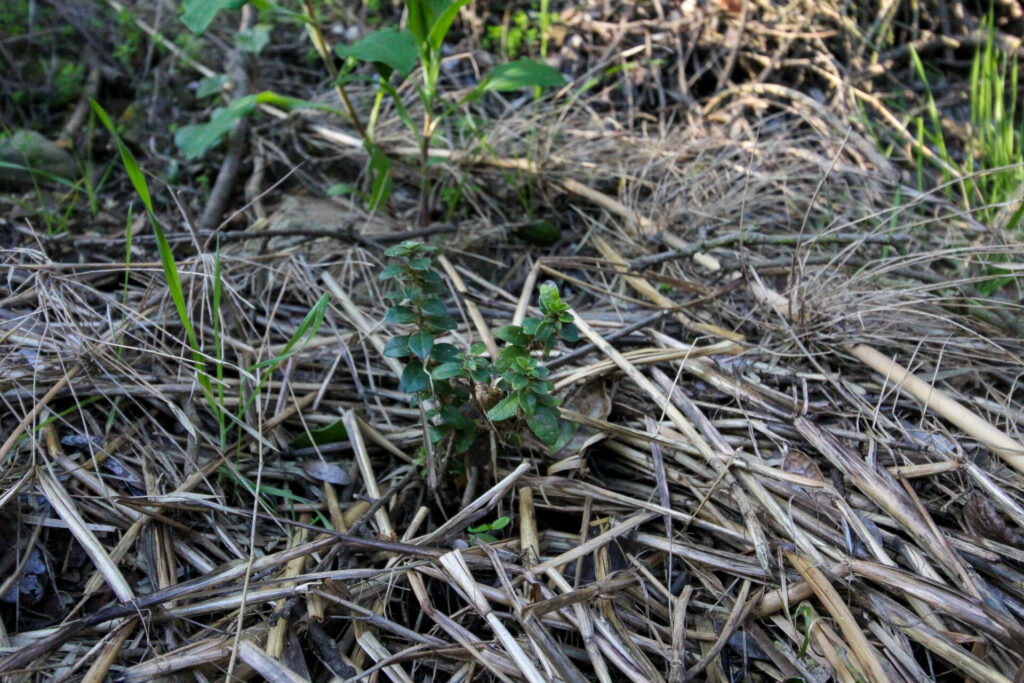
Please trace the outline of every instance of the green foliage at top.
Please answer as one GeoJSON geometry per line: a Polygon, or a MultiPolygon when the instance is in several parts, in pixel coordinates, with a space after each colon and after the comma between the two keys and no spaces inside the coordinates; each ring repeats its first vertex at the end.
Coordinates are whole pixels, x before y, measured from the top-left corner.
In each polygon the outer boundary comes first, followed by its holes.
{"type": "Polygon", "coordinates": [[[464,452],[471,446],[482,425],[472,414],[484,415],[492,423],[511,421],[513,425],[523,423],[544,443],[553,448],[563,446],[571,437],[576,426],[559,420],[560,399],[552,396],[553,384],[546,379],[549,373],[530,353],[539,350],[546,357],[559,340],[571,342],[578,340],[578,333],[568,309],[554,285],[543,285],[540,301],[541,318],[525,318],[523,326],[506,326],[494,332],[496,337],[507,342],[492,365],[485,356],[484,344],[475,343],[465,352],[438,338],[456,327],[456,322],[448,313],[441,297],[445,289],[439,274],[431,268],[431,253],[436,249],[412,240],[388,248],[386,255],[397,260],[379,273],[381,281],[395,281],[396,285],[386,296],[393,302],[385,317],[385,324],[411,326],[409,333],[396,335],[387,341],[384,351],[385,356],[407,360],[400,377],[402,390],[415,396],[418,401],[430,400],[437,404],[428,411],[427,417],[436,421],[429,429],[431,441],[435,443],[451,438],[456,452],[464,452]],[[478,403],[476,388],[481,385],[490,389],[492,381],[501,398],[487,409],[478,403]]]}
{"type": "MultiPolygon", "coordinates": [[[[954,201],[953,191],[958,191],[960,205],[978,216],[983,223],[1011,231],[1019,230],[1023,224],[1024,205],[1018,206],[1001,226],[992,225],[996,218],[1002,214],[1007,203],[1014,199],[1024,183],[1024,118],[1018,110],[1019,69],[1016,57],[1008,54],[996,41],[992,12],[981,24],[987,35],[986,43],[977,50],[972,66],[969,95],[970,113],[970,129],[965,141],[964,161],[960,162],[951,152],[943,131],[940,113],[934,99],[924,64],[911,45],[910,53],[915,69],[925,87],[927,116],[920,116],[915,120],[919,142],[922,146],[926,143],[935,151],[934,156],[921,155],[921,166],[927,161],[939,167],[947,187],[947,196],[954,201]]],[[[979,291],[990,294],[1012,280],[1008,277],[990,279],[979,284],[979,291]]],[[[989,272],[1000,272],[996,263],[989,272]]],[[[919,170],[919,183],[924,183],[919,170]]]]}
{"type": "MultiPolygon", "coordinates": [[[[543,63],[523,59],[500,65],[457,102],[442,107],[438,95],[438,87],[442,57],[442,45],[459,11],[470,0],[407,0],[407,29],[386,28],[372,32],[353,44],[336,46],[335,53],[348,61],[341,79],[347,79],[357,62],[372,64],[378,75],[378,91],[366,133],[368,144],[372,146],[373,130],[385,95],[390,95],[400,118],[418,142],[421,153],[420,164],[422,200],[420,222],[426,221],[427,210],[426,199],[429,193],[429,151],[433,134],[440,121],[459,106],[477,99],[487,92],[510,91],[534,87],[541,88],[561,85],[565,81],[557,70],[543,63]],[[417,122],[410,115],[391,80],[396,72],[404,78],[412,73],[418,63],[421,67],[422,79],[414,88],[424,107],[423,119],[417,122]]],[[[379,205],[385,200],[389,185],[381,185],[380,174],[391,174],[390,165],[378,157],[370,168],[374,176],[374,205],[379,205]]]]}

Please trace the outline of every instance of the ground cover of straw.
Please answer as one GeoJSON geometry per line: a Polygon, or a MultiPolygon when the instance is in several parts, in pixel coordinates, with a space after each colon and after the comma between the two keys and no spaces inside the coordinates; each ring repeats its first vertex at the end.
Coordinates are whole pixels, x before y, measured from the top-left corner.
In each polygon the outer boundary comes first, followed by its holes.
{"type": "MultiPolygon", "coordinates": [[[[549,362],[565,419],[581,425],[575,441],[558,453],[489,433],[465,457],[438,452],[435,488],[424,473],[422,415],[399,390],[395,364],[380,353],[388,337],[382,248],[419,230],[416,164],[396,165],[397,190],[388,211],[369,214],[357,198],[324,198],[331,183],[365,181],[366,152],[344,121],[308,112],[252,119],[223,211],[208,223],[198,176],[216,177],[225,151],[182,167],[177,187],[152,183],[201,344],[224,368],[224,407],[240,417],[225,448],[195,378],[193,360],[147,224],[105,134],[95,130],[96,159],[114,163],[97,215],[76,207],[66,233],[47,235],[31,205],[40,193],[6,194],[0,267],[0,596],[18,596],[0,603],[0,672],[9,680],[298,680],[829,681],[1019,680],[1024,662],[1024,463],[1020,377],[1024,354],[1017,283],[983,293],[995,256],[1019,268],[1020,236],[999,230],[1014,208],[996,207],[985,224],[949,191],[908,122],[925,108],[906,45],[949,74],[945,114],[955,116],[973,51],[983,40],[970,8],[894,3],[864,16],[836,3],[655,4],[562,6],[551,59],[573,82],[540,101],[512,96],[480,104],[487,145],[455,127],[440,135],[432,204],[459,190],[458,213],[435,212],[423,239],[439,246],[449,309],[462,323],[447,339],[462,348],[535,310],[540,283],[556,281],[581,328],[581,343],[557,347],[549,362]],[[281,353],[308,312],[327,293],[324,321],[266,378],[256,364],[281,353]],[[524,240],[524,230],[540,219],[561,227],[556,243],[542,248],[524,240]],[[509,516],[495,543],[474,543],[468,528],[509,516]],[[125,220],[136,201],[130,264],[125,259],[125,220]],[[217,267],[222,285],[215,349],[213,291],[217,267]]],[[[139,73],[160,84],[141,105],[151,130],[132,142],[143,168],[162,176],[175,153],[166,124],[202,121],[201,104],[171,98],[223,54],[212,43],[194,54],[154,48],[139,73]]],[[[301,28],[276,31],[281,47],[249,84],[337,97],[300,57],[309,47],[301,28]]],[[[501,21],[504,9],[481,4],[470,8],[446,84],[463,88],[478,63],[492,61],[476,27],[501,21]]],[[[393,110],[384,108],[377,139],[397,160],[418,155],[393,110]]],[[[1020,20],[1006,4],[998,37],[1012,53],[1020,20]]],[[[173,36],[181,29],[138,2],[137,17],[173,36]]],[[[82,30],[90,8],[72,5],[62,18],[82,30]]],[[[103,60],[99,83],[117,79],[103,60]]]]}

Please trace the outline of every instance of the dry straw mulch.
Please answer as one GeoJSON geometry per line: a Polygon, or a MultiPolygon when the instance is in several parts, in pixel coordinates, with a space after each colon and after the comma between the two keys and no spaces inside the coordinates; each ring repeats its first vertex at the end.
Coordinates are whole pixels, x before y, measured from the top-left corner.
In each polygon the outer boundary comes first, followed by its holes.
{"type": "MultiPolygon", "coordinates": [[[[780,34],[834,42],[858,33],[831,5],[779,9],[744,3],[741,14],[691,12],[627,24],[565,18],[572,31],[608,32],[605,54],[576,58],[581,73],[618,62],[628,39],[693,35],[723,87],[689,112],[644,122],[644,109],[666,91],[699,97],[674,71],[649,71],[624,109],[631,126],[600,112],[601,97],[554,98],[539,108],[507,103],[483,153],[455,153],[440,186],[462,185],[475,217],[438,236],[450,310],[464,321],[449,341],[464,347],[532,311],[540,282],[556,280],[582,331],[580,345],[556,349],[550,361],[566,419],[582,425],[572,445],[555,454],[488,434],[465,458],[438,453],[440,478],[431,488],[418,458],[424,430],[386,358],[380,244],[408,233],[408,216],[367,216],[356,203],[262,196],[246,229],[225,233],[219,257],[222,299],[214,321],[212,236],[172,233],[189,309],[208,360],[224,359],[224,406],[234,415],[226,449],[194,379],[191,355],[151,240],[139,222],[128,277],[116,230],[79,239],[85,261],[60,254],[64,243],[19,233],[2,253],[0,343],[3,444],[0,448],[1,595],[18,597],[0,606],[0,670],[12,680],[260,680],[795,680],[1019,680],[1024,650],[1024,531],[1020,307],[1003,294],[978,296],[988,256],[1013,249],[942,193],[916,191],[865,134],[845,121],[842,98],[827,104],[766,78],[727,88],[735,66],[800,69],[828,81],[830,70],[768,49],[780,34]],[[519,241],[514,189],[527,187],[534,207],[565,225],[559,244],[543,251],[519,241]],[[330,297],[323,322],[268,378],[257,364],[282,352],[323,292],[330,297]],[[507,514],[513,520],[494,544],[470,545],[466,529],[507,514]],[[326,428],[333,434],[318,447],[295,439],[326,428]],[[746,42],[723,42],[743,22],[746,42]]],[[[261,131],[346,160],[362,153],[321,120],[298,117],[289,129],[261,131]]],[[[399,123],[385,119],[380,136],[400,149],[399,123]]],[[[863,72],[868,79],[901,55],[895,50],[863,72]]],[[[283,153],[261,136],[260,153],[283,153]]]]}

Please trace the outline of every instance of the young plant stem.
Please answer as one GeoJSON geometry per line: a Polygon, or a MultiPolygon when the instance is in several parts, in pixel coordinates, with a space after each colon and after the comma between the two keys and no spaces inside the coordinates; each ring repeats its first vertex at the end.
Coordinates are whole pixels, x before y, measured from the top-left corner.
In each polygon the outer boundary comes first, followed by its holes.
{"type": "MultiPolygon", "coordinates": [[[[431,116],[430,105],[428,104],[424,116],[424,124],[421,136],[421,156],[420,160],[421,190],[419,217],[419,224],[422,229],[429,226],[430,219],[429,212],[429,194],[430,188],[428,172],[428,168],[432,121],[431,116]]],[[[429,97],[428,103],[432,104],[433,97],[429,97]]]]}
{"type": "Polygon", "coordinates": [[[368,134],[347,94],[345,87],[338,79],[339,74],[335,66],[311,4],[310,0],[303,0],[303,11],[308,20],[307,26],[310,37],[328,72],[335,86],[336,91],[344,105],[347,112],[360,137],[366,142],[370,141],[368,134]]]}

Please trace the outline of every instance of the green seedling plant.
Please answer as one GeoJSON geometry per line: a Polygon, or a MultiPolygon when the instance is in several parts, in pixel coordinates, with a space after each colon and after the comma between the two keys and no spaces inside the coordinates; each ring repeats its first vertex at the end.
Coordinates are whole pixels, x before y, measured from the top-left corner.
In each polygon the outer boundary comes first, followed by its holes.
{"type": "Polygon", "coordinates": [[[568,441],[575,426],[560,420],[558,410],[560,399],[552,396],[553,384],[546,379],[550,372],[531,355],[531,351],[540,350],[546,359],[559,340],[572,343],[579,340],[578,330],[572,320],[568,305],[563,302],[556,287],[552,283],[541,286],[540,301],[541,317],[525,317],[521,325],[507,325],[495,331],[495,337],[508,343],[494,362],[495,371],[500,375],[498,387],[506,396],[488,411],[487,416],[493,422],[522,418],[531,430],[542,442],[553,447],[559,443],[568,441]]]}
{"type": "Polygon", "coordinates": [[[402,391],[413,395],[418,402],[431,401],[425,417],[438,419],[428,430],[431,444],[449,438],[456,453],[462,453],[469,449],[478,434],[477,422],[462,412],[474,399],[474,384],[489,382],[491,365],[483,355],[485,350],[482,344],[474,344],[468,353],[461,352],[452,344],[437,341],[437,337],[457,328],[456,320],[448,313],[441,297],[446,290],[440,275],[432,268],[431,255],[437,248],[412,241],[407,241],[385,250],[385,255],[401,261],[389,265],[379,274],[382,281],[397,280],[398,286],[386,296],[393,302],[385,317],[386,324],[412,326],[415,331],[393,337],[385,344],[384,355],[392,358],[407,359],[400,378],[402,391]]]}
{"type": "Polygon", "coordinates": [[[472,545],[490,544],[498,542],[497,538],[492,532],[500,531],[509,525],[510,521],[510,516],[502,516],[492,522],[466,528],[470,536],[472,545]]]}
{"type": "MultiPolygon", "coordinates": [[[[226,409],[222,333],[220,326],[221,292],[221,265],[219,248],[215,254],[212,310],[214,333],[214,352],[212,357],[202,348],[189,312],[176,261],[162,226],[155,213],[146,178],[133,154],[119,136],[109,115],[95,100],[91,100],[92,109],[114,139],[126,171],[145,208],[156,238],[158,251],[168,289],[186,335],[186,342],[191,352],[195,376],[203,395],[219,426],[219,446],[226,448],[229,422],[233,420],[239,431],[247,428],[242,419],[244,413],[259,394],[264,384],[281,362],[296,354],[317,331],[326,312],[327,294],[323,294],[299,324],[279,355],[254,364],[246,373],[251,378],[255,378],[255,389],[247,399],[239,402],[237,415],[233,415],[226,409]],[[212,378],[207,359],[213,359],[214,370],[212,378]]],[[[130,255],[126,260],[126,267],[130,262],[130,255]]]]}
{"type": "Polygon", "coordinates": [[[431,403],[424,416],[432,422],[428,428],[430,444],[449,443],[457,454],[467,452],[484,425],[510,421],[506,436],[516,443],[522,422],[548,447],[557,450],[571,438],[576,426],[559,419],[560,399],[552,395],[554,385],[547,379],[549,372],[531,353],[540,352],[545,358],[559,341],[577,342],[578,332],[567,307],[554,285],[542,285],[540,300],[541,317],[525,318],[522,325],[500,327],[494,335],[507,343],[492,365],[486,357],[484,344],[474,343],[467,352],[437,338],[456,328],[456,321],[448,313],[440,296],[446,291],[440,276],[431,266],[431,253],[437,249],[412,240],[389,248],[384,254],[399,261],[386,266],[379,275],[382,281],[395,281],[398,285],[386,296],[393,302],[384,318],[386,324],[408,326],[410,331],[387,340],[383,355],[406,360],[400,377],[402,391],[413,395],[416,404],[431,403]]]}
{"type": "MultiPolygon", "coordinates": [[[[372,64],[377,74],[378,89],[366,132],[369,142],[385,96],[390,96],[400,118],[417,140],[420,153],[421,202],[420,221],[425,224],[429,218],[429,170],[431,142],[438,126],[446,116],[461,106],[477,100],[488,92],[511,91],[534,87],[541,88],[563,85],[564,79],[557,70],[545,64],[529,59],[521,59],[497,66],[474,88],[455,102],[443,103],[439,91],[443,43],[459,11],[470,0],[408,0],[406,29],[386,28],[372,32],[353,44],[337,46],[335,52],[348,61],[345,79],[357,62],[372,64]],[[423,108],[422,121],[414,121],[391,79],[395,73],[407,79],[419,65],[421,78],[415,89],[423,108]]],[[[378,169],[373,169],[375,160],[371,158],[371,169],[379,173],[390,173],[390,165],[376,159],[378,169]]],[[[382,184],[375,176],[374,188],[382,184]]]]}

